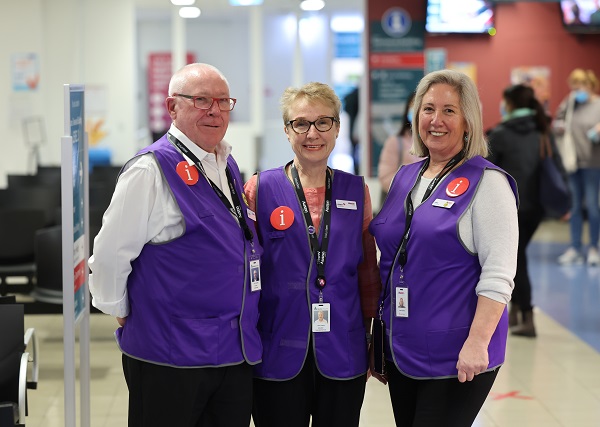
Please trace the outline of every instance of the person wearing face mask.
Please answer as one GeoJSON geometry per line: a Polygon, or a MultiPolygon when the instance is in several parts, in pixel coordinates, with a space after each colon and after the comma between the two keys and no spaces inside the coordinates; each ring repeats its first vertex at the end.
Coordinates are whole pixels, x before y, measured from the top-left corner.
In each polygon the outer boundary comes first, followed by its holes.
{"type": "Polygon", "coordinates": [[[340,130],[341,101],[330,86],[313,81],[298,88],[287,88],[281,98],[284,131],[295,155],[286,165],[257,173],[245,185],[246,197],[251,209],[255,212],[258,234],[264,250],[259,322],[258,326],[264,347],[263,360],[255,369],[253,420],[257,427],[306,427],[310,426],[358,427],[368,368],[368,335],[371,319],[375,314],[381,286],[377,264],[375,241],[368,231],[368,225],[372,218],[370,195],[362,177],[329,168],[327,164],[340,130]],[[312,323],[320,311],[327,322],[312,323]]]}
{"type": "Polygon", "coordinates": [[[534,90],[526,85],[518,84],[507,87],[503,92],[501,106],[502,122],[489,133],[490,154],[488,159],[511,175],[517,181],[520,204],[518,211],[519,237],[515,283],[509,315],[509,323],[512,335],[535,337],[536,331],[534,323],[530,281],[527,262],[527,247],[545,214],[540,201],[539,186],[542,171],[541,166],[540,145],[543,138],[548,138],[552,151],[556,155],[557,151],[550,129],[548,117],[542,106],[535,97],[534,90]]]}
{"type": "Polygon", "coordinates": [[[390,186],[391,182],[399,167],[405,164],[409,164],[421,159],[409,152],[412,144],[412,136],[411,125],[413,118],[413,109],[414,91],[406,101],[403,117],[403,121],[398,133],[394,135],[389,136],[384,143],[379,159],[378,166],[378,178],[384,195],[386,195],[390,186]]]}
{"type": "Polygon", "coordinates": [[[594,0],[594,4],[596,8],[596,9],[590,16],[590,24],[592,24],[596,25],[600,24],[600,0],[594,0]]]}
{"type": "MultiPolygon", "coordinates": [[[[369,227],[381,252],[380,271],[383,288],[377,324],[383,323],[384,332],[374,337],[376,344],[383,340],[385,375],[375,375],[377,379],[388,383],[396,426],[431,426],[464,427],[471,426],[486,398],[505,359],[508,324],[507,305],[511,297],[517,261],[518,231],[517,216],[518,198],[515,180],[504,171],[487,160],[488,148],[484,135],[481,105],[475,84],[467,75],[453,70],[441,70],[427,74],[417,86],[414,104],[413,137],[412,152],[426,159],[401,167],[392,182],[388,195],[380,211],[369,227]],[[405,308],[398,307],[402,297],[405,308]]],[[[374,363],[373,372],[380,367],[374,363]]]]}
{"type": "MultiPolygon", "coordinates": [[[[565,166],[569,175],[569,184],[573,199],[573,206],[569,217],[570,235],[570,247],[558,258],[558,262],[563,265],[582,264],[585,260],[589,266],[600,266],[600,255],[598,249],[600,230],[600,212],[599,203],[600,181],[600,140],[597,136],[600,132],[600,98],[596,93],[599,88],[598,79],[592,70],[574,69],[569,76],[568,81],[571,92],[560,104],[553,122],[553,128],[556,135],[562,138],[563,144],[571,144],[574,154],[572,163],[565,159],[565,166]],[[583,246],[582,237],[584,207],[589,221],[589,246],[586,253],[583,246]]],[[[560,149],[565,150],[569,147],[559,145],[560,149]]]]}

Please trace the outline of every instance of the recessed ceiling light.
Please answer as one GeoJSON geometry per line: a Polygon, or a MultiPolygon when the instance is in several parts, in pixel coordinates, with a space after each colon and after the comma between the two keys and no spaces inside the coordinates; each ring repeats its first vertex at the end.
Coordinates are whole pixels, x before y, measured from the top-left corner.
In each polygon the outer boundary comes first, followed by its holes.
{"type": "Polygon", "coordinates": [[[305,11],[317,11],[323,9],[326,3],[322,0],[303,0],[300,5],[300,8],[305,11]]]}
{"type": "Polygon", "coordinates": [[[180,17],[185,18],[196,18],[200,16],[201,12],[201,10],[197,7],[181,7],[179,11],[179,13],[180,17]]]}
{"type": "Polygon", "coordinates": [[[232,6],[248,6],[261,5],[263,2],[263,0],[229,0],[229,4],[232,6]]]}

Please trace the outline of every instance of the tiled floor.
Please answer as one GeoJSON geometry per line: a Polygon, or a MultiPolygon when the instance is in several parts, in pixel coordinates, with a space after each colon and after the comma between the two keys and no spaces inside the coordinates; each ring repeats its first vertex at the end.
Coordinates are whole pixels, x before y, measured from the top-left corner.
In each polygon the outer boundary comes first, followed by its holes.
{"type": "MultiPolygon", "coordinates": [[[[565,247],[565,224],[549,223],[541,227],[531,248],[531,269],[538,339],[509,338],[507,361],[474,425],[481,427],[600,427],[600,268],[574,267],[559,267],[553,260],[565,247]]],[[[122,376],[119,353],[115,346],[112,334],[117,322],[108,316],[95,314],[91,316],[91,427],[118,427],[127,425],[127,389],[122,376]]],[[[62,317],[55,315],[28,315],[26,319],[26,327],[35,327],[40,341],[41,369],[38,389],[29,392],[29,406],[28,427],[45,427],[64,426],[62,327],[62,317]]],[[[361,421],[361,427],[373,426],[394,426],[387,388],[371,378],[368,383],[361,421]]]]}

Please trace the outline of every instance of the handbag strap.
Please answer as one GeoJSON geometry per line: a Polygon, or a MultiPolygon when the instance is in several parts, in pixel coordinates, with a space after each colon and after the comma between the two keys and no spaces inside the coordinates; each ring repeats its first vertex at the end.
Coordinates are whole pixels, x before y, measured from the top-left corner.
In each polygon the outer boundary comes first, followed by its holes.
{"type": "Polygon", "coordinates": [[[575,106],[575,101],[574,96],[571,92],[568,96],[566,109],[565,116],[565,133],[570,132],[571,128],[571,124],[573,113],[575,106]]]}
{"type": "Polygon", "coordinates": [[[544,159],[548,157],[552,157],[553,155],[552,147],[550,143],[550,139],[548,135],[544,133],[540,135],[540,155],[541,159],[544,159]]]}

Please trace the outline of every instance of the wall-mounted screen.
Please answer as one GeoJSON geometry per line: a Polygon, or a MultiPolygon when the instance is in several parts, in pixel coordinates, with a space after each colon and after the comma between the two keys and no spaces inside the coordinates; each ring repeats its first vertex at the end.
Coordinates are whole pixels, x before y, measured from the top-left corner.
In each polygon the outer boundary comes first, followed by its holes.
{"type": "Polygon", "coordinates": [[[560,8],[562,16],[562,20],[565,27],[568,31],[580,33],[600,33],[600,0],[572,0],[568,1],[562,0],[560,3],[560,8]]]}
{"type": "Polygon", "coordinates": [[[494,7],[492,1],[480,0],[428,0],[427,4],[426,25],[427,32],[447,34],[454,33],[468,33],[472,34],[481,33],[487,33],[494,25],[494,7]]]}

